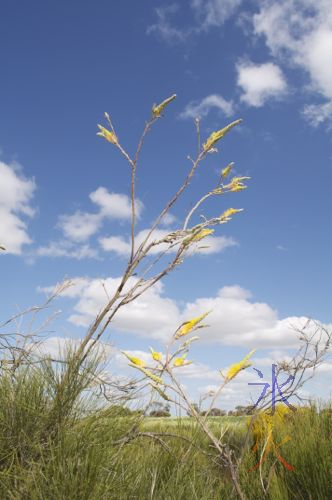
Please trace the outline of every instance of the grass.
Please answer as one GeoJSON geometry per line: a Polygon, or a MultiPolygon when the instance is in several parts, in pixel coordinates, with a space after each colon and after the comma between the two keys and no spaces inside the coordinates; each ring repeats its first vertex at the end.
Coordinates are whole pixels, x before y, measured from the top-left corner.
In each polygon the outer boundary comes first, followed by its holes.
{"type": "MultiPolygon", "coordinates": [[[[145,417],[143,423],[144,429],[152,429],[156,427],[167,429],[180,426],[182,427],[189,426],[191,427],[195,425],[195,420],[191,417],[145,417]]],[[[247,417],[237,416],[225,416],[223,417],[208,417],[208,421],[212,427],[217,427],[219,426],[224,427],[230,425],[242,425],[247,417]]]]}
{"type": "MultiPolygon", "coordinates": [[[[19,369],[14,378],[10,373],[3,372],[0,378],[0,498],[5,500],[32,499],[70,500],[129,499],[204,499],[208,500],[236,498],[228,471],[221,462],[206,437],[191,418],[140,418],[136,415],[124,417],[116,406],[102,404],[87,391],[98,360],[88,361],[79,373],[72,365],[69,379],[64,369],[46,363],[38,368],[19,369]]],[[[298,413],[274,428],[273,435],[276,443],[280,443],[287,433],[292,439],[279,449],[282,456],[296,468],[293,472],[286,470],[271,450],[260,470],[246,472],[258,461],[264,442],[263,438],[256,453],[251,453],[252,437],[245,450],[239,471],[239,481],[247,499],[322,499],[332,498],[331,470],[332,466],[332,416],[330,407],[319,413],[315,407],[298,413]],[[262,492],[269,485],[266,497],[262,492]]],[[[216,436],[225,433],[223,441],[228,443],[236,456],[240,458],[246,437],[247,417],[211,417],[208,421],[216,436]]]]}

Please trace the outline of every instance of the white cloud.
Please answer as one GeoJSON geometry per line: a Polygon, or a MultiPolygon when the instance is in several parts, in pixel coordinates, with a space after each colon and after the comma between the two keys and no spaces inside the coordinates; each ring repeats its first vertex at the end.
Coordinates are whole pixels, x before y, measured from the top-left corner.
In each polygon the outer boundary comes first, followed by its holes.
{"type": "MultiPolygon", "coordinates": [[[[96,191],[92,192],[89,196],[92,202],[100,206],[100,214],[104,217],[112,219],[123,220],[130,220],[131,216],[131,200],[128,196],[124,194],[114,193],[110,193],[107,189],[103,187],[99,187],[96,191]]],[[[136,199],[136,208],[135,206],[136,216],[139,218],[141,215],[143,208],[143,203],[139,200],[136,199]]]]}
{"type": "Polygon", "coordinates": [[[306,105],[303,110],[303,114],[306,119],[315,127],[316,127],[325,122],[329,123],[328,125],[330,129],[332,125],[331,119],[332,115],[332,100],[321,104],[314,104],[306,105]]]}
{"type": "Polygon", "coordinates": [[[147,34],[155,34],[168,43],[177,42],[181,42],[185,41],[190,34],[191,30],[186,30],[175,27],[170,20],[170,19],[179,9],[178,5],[172,4],[165,7],[160,7],[155,9],[157,17],[157,22],[147,28],[147,34]]]}
{"type": "Polygon", "coordinates": [[[63,232],[64,236],[71,240],[80,242],[81,241],[85,241],[91,236],[97,232],[101,226],[102,222],[102,218],[100,214],[94,214],[78,211],[71,215],[62,215],[59,219],[58,226],[63,232]]]}
{"type": "Polygon", "coordinates": [[[251,106],[258,107],[263,106],[268,100],[272,99],[279,98],[285,95],[287,88],[287,83],[280,68],[276,65],[272,63],[257,64],[257,65],[250,62],[240,62],[237,66],[237,70],[238,74],[237,79],[237,84],[242,90],[241,100],[251,106]]]}
{"type": "Polygon", "coordinates": [[[179,10],[179,4],[173,4],[163,7],[155,8],[157,19],[156,23],[150,25],[147,29],[147,34],[155,34],[167,43],[180,42],[184,42],[192,35],[198,34],[211,28],[221,26],[235,13],[242,0],[191,0],[190,5],[192,12],[196,19],[190,26],[180,28],[174,25],[172,19],[179,10]]]}
{"type": "MultiPolygon", "coordinates": [[[[31,345],[32,349],[31,352],[38,356],[45,357],[50,357],[59,360],[63,359],[68,351],[77,349],[80,344],[82,339],[77,339],[66,337],[60,337],[56,336],[54,337],[50,337],[40,342],[31,345]]],[[[96,345],[96,352],[101,356],[103,361],[106,361],[110,355],[114,355],[116,351],[111,345],[100,341],[96,345]]],[[[92,341],[88,341],[87,347],[89,347],[92,341]]]]}
{"type": "MultiPolygon", "coordinates": [[[[181,310],[175,300],[165,297],[163,285],[159,282],[135,301],[122,308],[113,324],[116,330],[128,332],[139,336],[166,342],[181,323],[204,312],[213,310],[205,321],[210,326],[200,332],[201,342],[209,343],[213,342],[230,346],[265,348],[276,350],[292,348],[298,348],[299,342],[295,328],[303,328],[307,322],[307,317],[293,317],[279,318],[277,312],[266,303],[253,301],[249,292],[239,286],[227,286],[220,289],[216,296],[199,298],[191,303],[187,303],[181,310]]],[[[112,296],[120,282],[120,278],[109,278],[103,281],[96,279],[85,278],[79,282],[76,288],[72,287],[64,292],[64,296],[76,300],[74,307],[74,312],[69,319],[73,323],[79,326],[87,326],[105,304],[108,296],[112,296]]],[[[135,284],[136,280],[132,278],[129,285],[135,284]]],[[[272,352],[270,358],[275,357],[272,352]]]]}
{"type": "MultiPolygon", "coordinates": [[[[59,219],[58,226],[63,232],[66,238],[76,242],[85,241],[99,230],[105,219],[126,220],[130,220],[131,216],[131,201],[128,195],[116,193],[110,193],[105,187],[100,187],[89,195],[90,200],[98,206],[100,210],[96,213],[77,211],[71,215],[62,215],[59,219]]],[[[140,200],[136,200],[136,215],[139,219],[144,206],[140,200]]]]}
{"type": "Polygon", "coordinates": [[[65,257],[74,258],[80,260],[86,258],[98,258],[98,252],[86,244],[81,245],[77,245],[69,241],[65,240],[60,240],[55,242],[51,242],[46,246],[42,246],[38,248],[35,252],[37,256],[44,257],[65,257]]]}
{"type": "Polygon", "coordinates": [[[332,373],[332,363],[330,362],[325,362],[318,366],[317,371],[319,373],[332,373]]]}
{"type": "MultiPolygon", "coordinates": [[[[252,405],[256,403],[262,391],[262,386],[249,386],[247,383],[257,381],[257,374],[249,369],[242,371],[225,387],[224,387],[215,401],[214,406],[224,409],[232,409],[238,405],[252,405]]],[[[214,384],[206,384],[198,387],[198,393],[203,397],[210,393],[213,399],[213,393],[216,393],[220,386],[217,382],[214,384]]],[[[203,405],[203,408],[208,408],[211,402],[211,398],[208,398],[203,405]]],[[[222,371],[227,373],[228,367],[226,367],[222,371]]],[[[221,377],[219,374],[219,380],[221,377]]]]}
{"type": "Polygon", "coordinates": [[[165,227],[167,227],[171,225],[177,221],[177,217],[172,214],[167,212],[163,218],[160,224],[165,227]]]}
{"type": "MultiPolygon", "coordinates": [[[[201,244],[193,245],[193,250],[195,254],[198,253],[207,254],[218,253],[229,247],[239,245],[232,237],[222,236],[207,236],[201,244]]],[[[131,246],[130,239],[122,236],[112,236],[110,237],[100,238],[99,241],[101,246],[104,251],[110,251],[116,253],[117,255],[126,257],[130,254],[131,246]]],[[[156,229],[150,239],[150,241],[159,241],[173,231],[170,229],[168,230],[156,229]]],[[[144,229],[137,234],[136,239],[136,249],[145,240],[150,230],[148,229],[144,229]]],[[[151,248],[150,255],[158,254],[160,252],[167,250],[169,245],[166,243],[161,243],[151,248]]],[[[174,247],[171,252],[176,252],[178,247],[174,247]]]]}
{"type": "Polygon", "coordinates": [[[232,101],[227,101],[221,96],[217,94],[212,94],[204,98],[199,102],[193,101],[188,104],[184,110],[179,116],[182,118],[202,118],[208,115],[211,110],[215,108],[223,112],[227,117],[232,115],[234,112],[234,106],[232,101]]]}
{"type": "MultiPolygon", "coordinates": [[[[121,256],[127,256],[130,254],[131,246],[130,237],[126,238],[122,236],[113,236],[109,237],[101,238],[99,241],[104,251],[111,251],[121,256]]],[[[151,237],[150,241],[157,241],[163,238],[169,234],[172,230],[166,230],[156,229],[151,237]]],[[[149,232],[149,229],[146,229],[139,232],[136,237],[136,248],[145,240],[149,232]]],[[[156,254],[167,249],[168,245],[164,243],[151,248],[151,254],[156,254]]]]}
{"type": "Polygon", "coordinates": [[[207,365],[203,363],[198,362],[194,362],[188,365],[175,369],[175,374],[180,377],[191,379],[199,379],[201,380],[203,376],[205,380],[210,380],[221,381],[221,375],[219,371],[215,369],[213,369],[207,365]]]}
{"type": "Polygon", "coordinates": [[[309,103],[304,110],[304,115],[315,126],[325,121],[331,120],[332,86],[332,66],[331,62],[332,44],[332,5],[330,0],[268,0],[259,3],[260,7],[259,12],[253,16],[254,33],[264,37],[267,45],[273,55],[280,61],[289,65],[302,68],[309,77],[309,90],[324,98],[326,101],[316,104],[309,103]]]}
{"type": "Polygon", "coordinates": [[[276,311],[271,308],[268,304],[260,302],[253,302],[241,287],[235,286],[231,287],[225,287],[220,290],[216,297],[200,298],[185,307],[184,314],[187,318],[201,312],[212,309],[208,322],[210,326],[202,336],[207,342],[219,342],[226,345],[235,346],[244,346],[260,348],[281,346],[290,347],[297,347],[298,341],[294,327],[302,327],[307,323],[307,318],[301,317],[290,317],[279,319],[276,311]]]}
{"type": "Polygon", "coordinates": [[[221,252],[229,247],[238,246],[238,242],[234,238],[226,236],[207,236],[202,242],[197,244],[196,248],[195,253],[208,254],[212,254],[221,252]]]}
{"type": "Polygon", "coordinates": [[[31,217],[34,215],[34,210],[31,206],[31,202],[36,186],[34,180],[24,178],[19,167],[15,165],[9,165],[0,161],[0,216],[1,224],[0,243],[5,247],[7,252],[18,255],[22,253],[22,247],[33,242],[27,232],[27,226],[23,219],[24,216],[31,217]]]}
{"type": "Polygon", "coordinates": [[[191,5],[200,22],[200,28],[197,30],[203,29],[207,30],[211,27],[215,27],[222,26],[228,18],[232,16],[241,4],[242,0],[192,0],[191,5]]]}
{"type": "MultiPolygon", "coordinates": [[[[133,332],[140,336],[155,338],[160,340],[167,338],[171,330],[175,331],[180,314],[178,307],[174,301],[163,296],[163,286],[160,282],[148,290],[139,298],[121,309],[114,322],[114,328],[128,332],[133,332]]],[[[121,282],[121,278],[108,278],[105,280],[84,278],[78,281],[76,285],[64,291],[63,296],[73,299],[78,299],[73,309],[75,313],[70,316],[69,321],[78,326],[88,326],[97,313],[106,303],[108,296],[112,296],[121,282]]],[[[128,283],[127,288],[132,286],[138,281],[134,278],[131,278],[128,283]]],[[[48,286],[44,291],[51,292],[48,286]]]]}
{"type": "Polygon", "coordinates": [[[112,236],[108,237],[100,238],[99,242],[103,250],[113,252],[120,256],[126,256],[130,255],[131,246],[128,238],[128,241],[122,236],[112,236]]]}
{"type": "MultiPolygon", "coordinates": [[[[213,297],[200,298],[192,303],[188,303],[181,309],[175,301],[165,296],[163,284],[159,283],[135,301],[121,309],[112,326],[113,331],[127,333],[148,339],[152,346],[157,347],[156,342],[167,343],[177,328],[182,322],[210,309],[214,309],[204,322],[211,327],[199,331],[200,343],[212,343],[237,347],[242,350],[243,354],[232,353],[228,362],[215,368],[196,360],[196,356],[192,352],[188,357],[194,363],[176,370],[176,374],[180,381],[185,380],[190,393],[196,398],[199,393],[205,393],[216,389],[222,380],[219,370],[226,373],[230,364],[239,361],[253,346],[258,349],[257,354],[252,357],[253,365],[259,367],[263,373],[265,380],[270,380],[272,363],[284,360],[289,361],[293,350],[299,348],[299,340],[293,327],[302,327],[307,324],[307,318],[301,317],[279,318],[277,312],[265,303],[253,301],[250,292],[237,285],[224,287],[213,297]],[[265,358],[259,349],[268,349],[265,358]],[[202,387],[197,386],[197,381],[202,381],[202,387]]],[[[108,296],[112,295],[120,283],[121,278],[108,278],[104,280],[84,278],[77,280],[76,285],[65,290],[63,296],[75,301],[73,312],[68,321],[78,326],[87,327],[105,304],[108,296]]],[[[248,404],[256,401],[261,392],[261,386],[248,386],[248,382],[260,381],[252,368],[241,372],[222,392],[216,404],[222,407],[230,408],[240,404],[248,404]]],[[[46,344],[45,351],[55,356],[64,345],[65,339],[51,338],[46,344]]],[[[128,369],[128,360],[117,350],[108,346],[114,362],[120,370],[128,369]]],[[[125,350],[130,354],[144,360],[148,364],[152,364],[150,352],[143,350],[125,350]]],[[[318,375],[323,377],[332,371],[332,363],[326,361],[317,371],[318,375]]],[[[52,293],[52,286],[38,290],[48,293],[52,293]]],[[[319,382],[322,388],[327,384],[322,377],[319,382]]],[[[132,277],[128,287],[138,282],[132,277]]],[[[317,329],[313,324],[312,333],[317,329]]],[[[74,346],[80,340],[74,340],[74,346]]],[[[332,325],[324,325],[330,329],[332,325]]]]}
{"type": "MultiPolygon", "coordinates": [[[[97,205],[99,210],[95,213],[85,212],[79,210],[72,214],[61,215],[58,220],[57,227],[62,231],[64,238],[57,241],[52,241],[47,245],[37,248],[34,254],[38,256],[57,257],[65,257],[78,259],[89,258],[98,258],[98,252],[87,244],[86,241],[100,230],[105,220],[110,220],[129,221],[131,217],[131,199],[126,195],[119,193],[110,193],[105,187],[100,187],[88,195],[90,200],[97,205]]],[[[140,218],[143,208],[143,203],[137,199],[136,202],[136,217],[140,218]]],[[[126,254],[124,247],[122,252],[126,254]]]]}

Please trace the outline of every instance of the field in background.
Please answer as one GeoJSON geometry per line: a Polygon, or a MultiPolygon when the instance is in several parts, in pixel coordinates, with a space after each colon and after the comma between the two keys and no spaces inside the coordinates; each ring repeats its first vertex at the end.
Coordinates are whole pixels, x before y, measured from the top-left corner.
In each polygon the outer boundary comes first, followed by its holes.
{"type": "MultiPolygon", "coordinates": [[[[229,471],[207,437],[191,418],[159,418],[141,417],[136,413],[123,417],[123,407],[108,405],[100,409],[93,398],[81,397],[91,376],[91,365],[87,366],[83,374],[73,371],[68,384],[59,391],[59,373],[52,371],[51,364],[40,368],[29,367],[17,372],[15,377],[4,370],[0,378],[0,498],[6,500],[32,499],[37,500],[148,500],[215,500],[236,498],[229,471]]],[[[211,429],[236,460],[241,460],[238,472],[238,480],[246,499],[292,500],[297,499],[327,500],[332,497],[332,412],[330,406],[319,412],[315,407],[300,411],[274,426],[273,435],[277,446],[288,435],[291,439],[279,448],[280,455],[295,468],[291,473],[278,459],[272,447],[260,470],[248,472],[261,458],[266,438],[266,428],[258,429],[260,438],[257,451],[253,453],[251,449],[255,442],[255,436],[250,434],[247,441],[247,417],[210,417],[208,421],[211,429]]]]}
{"type": "MultiPolygon", "coordinates": [[[[182,428],[196,426],[195,420],[191,417],[145,417],[142,424],[145,429],[151,429],[157,427],[163,428],[166,430],[169,428],[173,428],[177,427],[182,428]]],[[[208,421],[212,427],[212,428],[216,427],[225,428],[223,427],[244,425],[248,418],[249,417],[237,416],[225,416],[221,417],[208,417],[208,421]]]]}

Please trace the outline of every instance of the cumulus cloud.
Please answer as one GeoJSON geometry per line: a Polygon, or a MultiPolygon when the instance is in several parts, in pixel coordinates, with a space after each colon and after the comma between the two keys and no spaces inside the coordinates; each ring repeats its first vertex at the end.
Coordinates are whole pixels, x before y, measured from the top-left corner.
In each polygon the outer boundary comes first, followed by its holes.
{"type": "MultiPolygon", "coordinates": [[[[293,317],[279,318],[277,311],[266,303],[252,300],[251,293],[237,285],[222,287],[214,297],[202,297],[180,308],[177,302],[165,296],[163,284],[159,282],[140,297],[120,310],[113,324],[116,330],[123,331],[136,335],[165,342],[182,322],[212,309],[206,321],[210,328],[203,329],[201,335],[201,342],[210,343],[218,343],[230,346],[265,348],[276,350],[292,348],[298,348],[299,342],[295,328],[303,328],[307,322],[307,317],[293,317]]],[[[86,278],[78,282],[77,287],[72,287],[63,293],[67,297],[76,300],[73,313],[68,320],[78,326],[87,326],[105,304],[107,300],[107,296],[111,296],[120,282],[120,278],[108,278],[104,280],[86,278]]],[[[137,281],[132,277],[128,286],[133,286],[137,281]]]]}
{"type": "MultiPolygon", "coordinates": [[[[81,342],[81,339],[77,339],[66,337],[53,336],[55,337],[49,337],[38,343],[31,345],[31,352],[39,357],[49,357],[58,360],[64,359],[67,353],[78,348],[81,342]]],[[[102,360],[106,361],[111,355],[115,356],[117,352],[112,345],[99,341],[95,345],[96,353],[101,356],[102,360]]],[[[91,346],[92,341],[88,341],[87,348],[91,346]]]]}
{"type": "Polygon", "coordinates": [[[202,118],[208,115],[208,114],[212,109],[216,109],[223,112],[226,117],[233,115],[234,111],[234,106],[232,101],[227,101],[221,96],[217,94],[212,94],[204,98],[199,102],[193,101],[188,104],[184,110],[179,116],[184,119],[189,118],[202,118]]]}
{"type": "MultiPolygon", "coordinates": [[[[127,195],[119,193],[111,193],[105,187],[100,187],[88,195],[90,199],[98,207],[98,211],[94,213],[90,212],[85,212],[78,210],[72,214],[65,214],[60,216],[58,220],[57,227],[63,232],[63,238],[57,241],[51,241],[47,245],[39,247],[35,252],[35,256],[50,257],[66,257],[78,259],[91,258],[99,258],[98,251],[92,248],[87,242],[89,238],[97,233],[102,227],[106,220],[129,221],[131,217],[131,200],[127,195]]],[[[136,217],[140,218],[143,208],[143,203],[137,199],[136,202],[136,217]]]]}
{"type": "Polygon", "coordinates": [[[77,211],[71,215],[62,215],[59,220],[58,226],[62,231],[65,237],[71,240],[80,242],[81,241],[85,241],[99,230],[101,226],[102,222],[102,217],[98,214],[84,213],[86,212],[77,211]]]}
{"type": "Polygon", "coordinates": [[[27,226],[24,217],[32,217],[34,214],[34,210],[31,205],[31,201],[33,197],[36,186],[33,179],[26,179],[23,175],[21,169],[16,165],[9,165],[0,161],[0,215],[1,225],[0,244],[4,246],[7,252],[18,255],[22,253],[22,246],[33,243],[27,231],[27,226]]]}
{"type": "MultiPolygon", "coordinates": [[[[205,321],[210,326],[199,332],[201,345],[211,343],[235,347],[242,351],[239,355],[235,350],[230,354],[232,358],[222,365],[215,367],[199,361],[193,353],[188,357],[194,362],[175,371],[180,382],[184,381],[191,395],[195,398],[217,389],[222,379],[220,372],[226,373],[231,364],[240,360],[244,354],[254,347],[266,350],[266,357],[262,353],[252,356],[253,366],[259,367],[264,376],[264,381],[271,382],[271,366],[274,362],[289,361],[292,351],[299,348],[299,341],[294,327],[300,328],[307,325],[307,317],[292,317],[280,318],[275,310],[266,303],[254,301],[250,292],[237,285],[222,287],[214,297],[203,297],[181,307],[176,301],[166,296],[163,284],[159,282],[134,302],[121,309],[112,324],[112,329],[119,332],[131,334],[143,339],[148,339],[151,345],[156,346],[156,342],[167,343],[179,325],[191,318],[212,309],[205,321]]],[[[75,286],[66,289],[63,294],[67,299],[74,301],[73,314],[68,318],[73,325],[87,327],[95,317],[121,282],[121,278],[110,278],[104,280],[85,278],[77,279],[75,286]]],[[[224,408],[230,408],[240,404],[254,403],[258,398],[262,390],[261,386],[248,386],[248,382],[261,382],[255,371],[249,369],[239,373],[231,383],[224,388],[216,404],[224,408]]],[[[67,339],[52,338],[46,341],[43,351],[55,357],[57,353],[62,352],[67,339]]],[[[106,345],[111,350],[106,352],[112,355],[112,359],[121,372],[128,369],[128,362],[121,352],[106,345]]],[[[332,371],[332,363],[326,361],[317,370],[321,386],[324,387],[324,378],[332,371]]],[[[126,351],[151,365],[151,355],[147,350],[130,350],[126,351]]],[[[53,286],[38,290],[52,294],[53,286]]],[[[136,278],[131,278],[127,289],[137,283],[136,278]]],[[[74,340],[74,347],[80,340],[74,340]]],[[[324,325],[329,329],[332,325],[324,325]]]]}
{"type": "Polygon", "coordinates": [[[280,62],[303,69],[308,76],[308,89],[325,100],[321,102],[308,104],[304,110],[304,116],[315,126],[327,120],[331,121],[332,85],[332,67],[331,63],[332,43],[332,3],[328,0],[267,0],[259,3],[260,8],[253,18],[254,31],[256,35],[264,37],[266,43],[271,52],[280,62]]]}
{"type": "MultiPolygon", "coordinates": [[[[77,211],[73,214],[60,216],[58,226],[63,232],[66,238],[76,242],[80,242],[85,241],[99,230],[105,219],[121,220],[130,220],[131,214],[131,200],[126,194],[110,193],[105,187],[100,187],[89,195],[90,200],[99,207],[99,211],[96,213],[77,211]]],[[[139,219],[144,206],[140,200],[136,200],[136,214],[139,219]]]]}
{"type": "Polygon", "coordinates": [[[250,106],[257,107],[263,106],[268,100],[282,97],[285,95],[287,88],[287,83],[280,68],[273,63],[255,64],[251,62],[240,62],[237,66],[237,84],[242,90],[241,100],[250,106]]]}
{"type": "MultiPolygon", "coordinates": [[[[124,194],[114,193],[110,193],[107,189],[103,187],[99,187],[96,191],[92,192],[89,196],[92,202],[100,206],[100,214],[104,217],[112,219],[123,220],[129,220],[131,216],[131,200],[128,196],[124,194]]],[[[136,216],[139,218],[141,215],[143,208],[143,204],[140,200],[136,199],[136,216]]]]}
{"type": "Polygon", "coordinates": [[[208,321],[210,326],[204,334],[204,340],[208,342],[218,342],[232,346],[244,346],[261,348],[282,346],[293,347],[299,346],[295,328],[303,328],[307,321],[306,317],[289,317],[280,319],[276,311],[264,302],[253,302],[249,294],[243,288],[236,286],[222,288],[215,297],[201,298],[186,306],[184,313],[188,318],[196,312],[213,309],[208,321]]]}
{"type": "MultiPolygon", "coordinates": [[[[218,253],[229,247],[239,245],[232,237],[222,236],[207,236],[202,244],[193,245],[193,253],[203,253],[207,254],[218,253]]],[[[111,236],[98,239],[103,250],[113,252],[119,256],[126,257],[130,255],[131,247],[130,237],[126,238],[122,236],[111,236]]],[[[153,233],[152,237],[150,241],[159,241],[173,231],[171,230],[156,229],[153,233]]],[[[151,255],[166,251],[169,245],[166,243],[161,243],[151,248],[150,253],[151,255]]],[[[136,239],[136,247],[143,243],[147,236],[150,230],[148,229],[144,229],[137,234],[136,239]]],[[[177,247],[172,247],[171,252],[177,252],[177,247]]]]}
{"type": "MultiPolygon", "coordinates": [[[[140,297],[120,310],[114,322],[114,328],[141,336],[155,338],[160,340],[167,338],[173,328],[175,330],[180,313],[176,302],[164,296],[163,291],[163,286],[160,282],[148,290],[140,297]]],[[[69,321],[78,326],[88,326],[95,316],[107,302],[107,298],[113,294],[121,282],[121,278],[108,278],[105,280],[84,278],[78,281],[76,285],[64,291],[63,296],[77,300],[73,308],[74,312],[70,317],[69,321]]],[[[138,282],[135,278],[131,278],[128,283],[127,287],[124,291],[138,282]]],[[[43,290],[50,294],[50,287],[43,290]]]]}
{"type": "Polygon", "coordinates": [[[209,366],[203,363],[197,362],[192,362],[192,363],[182,367],[175,369],[175,374],[178,376],[189,379],[197,379],[202,380],[200,379],[208,380],[221,381],[221,375],[219,371],[215,369],[213,369],[209,366]]]}
{"type": "Polygon", "coordinates": [[[171,213],[167,212],[169,213],[166,213],[162,220],[160,224],[165,227],[171,226],[173,224],[177,221],[177,217],[171,213]]]}
{"type": "MultiPolygon", "coordinates": [[[[311,99],[302,109],[303,115],[313,127],[325,123],[332,127],[332,67],[331,63],[332,43],[332,5],[330,0],[256,0],[256,12],[252,14],[249,10],[242,9],[242,17],[247,19],[255,36],[264,40],[274,60],[263,64],[238,64],[238,84],[243,91],[241,100],[251,106],[260,107],[271,99],[283,97],[287,91],[287,83],[281,68],[300,69],[308,76],[307,84],[300,90],[311,99]]],[[[179,3],[162,8],[156,9],[158,19],[156,23],[148,29],[149,34],[153,32],[168,41],[185,41],[192,35],[196,35],[215,27],[221,27],[237,10],[241,4],[241,0],[191,0],[189,13],[193,14],[194,19],[190,18],[187,28],[174,27],[173,18],[179,10],[179,3]]],[[[215,105],[224,112],[228,105],[219,100],[219,105],[204,100],[200,103],[190,103],[182,114],[183,117],[204,116],[215,105]]]]}
{"type": "Polygon", "coordinates": [[[40,257],[66,257],[73,258],[79,260],[87,258],[98,258],[98,252],[86,244],[78,245],[66,240],[52,241],[48,245],[37,248],[35,254],[40,257]]]}
{"type": "Polygon", "coordinates": [[[113,252],[120,256],[126,256],[130,255],[131,247],[129,240],[130,239],[126,239],[122,236],[112,236],[108,237],[100,238],[99,242],[103,250],[113,252]]]}

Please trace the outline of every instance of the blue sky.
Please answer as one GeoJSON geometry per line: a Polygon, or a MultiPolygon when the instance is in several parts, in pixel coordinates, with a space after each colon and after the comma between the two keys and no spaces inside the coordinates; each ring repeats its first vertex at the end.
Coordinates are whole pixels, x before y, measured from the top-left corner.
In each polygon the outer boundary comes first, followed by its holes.
{"type": "MultiPolygon", "coordinates": [[[[216,185],[219,170],[234,160],[236,174],[251,177],[247,191],[207,203],[204,215],[218,214],[230,206],[245,209],[229,223],[217,229],[209,254],[193,256],[117,323],[109,339],[119,348],[145,352],[150,344],[161,347],[172,326],[212,305],[210,328],[203,334],[200,346],[193,349],[192,356],[197,362],[185,381],[191,389],[216,383],[216,369],[235,361],[253,347],[258,347],[257,366],[286,355],[297,345],[289,326],[307,316],[331,325],[331,223],[330,190],[332,175],[332,64],[332,7],[328,0],[287,0],[277,1],[205,0],[118,2],[109,0],[60,2],[36,0],[32,2],[3,1],[0,18],[0,56],[1,78],[0,107],[0,202],[1,224],[0,241],[8,250],[1,255],[2,278],[6,291],[1,300],[1,320],[44,299],[41,291],[66,277],[84,278],[75,290],[55,304],[64,311],[54,324],[53,337],[80,337],[102,300],[94,288],[105,279],[111,289],[125,267],[126,256],[121,245],[128,237],[129,168],[114,147],[96,136],[97,123],[103,123],[103,112],[109,111],[121,142],[132,153],[152,106],[175,92],[178,96],[148,136],[138,170],[137,196],[142,206],[137,232],[146,229],[183,179],[189,167],[187,155],[196,152],[196,138],[193,118],[200,115],[203,138],[238,117],[244,121],[225,138],[217,155],[211,155],[201,168],[189,191],[174,208],[168,230],[173,230],[197,199],[216,185]]],[[[244,377],[239,396],[229,393],[229,405],[249,392],[244,377]]],[[[113,370],[123,369],[120,360],[113,370]]],[[[331,373],[328,363],[324,373],[331,373]]]]}

